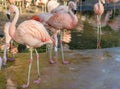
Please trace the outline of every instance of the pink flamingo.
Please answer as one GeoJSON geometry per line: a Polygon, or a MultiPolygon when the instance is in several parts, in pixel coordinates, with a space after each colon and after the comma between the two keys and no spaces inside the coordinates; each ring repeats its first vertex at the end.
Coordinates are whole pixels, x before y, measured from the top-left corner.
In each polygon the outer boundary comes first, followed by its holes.
{"type": "Polygon", "coordinates": [[[71,0],[68,4],[68,9],[69,7],[68,12],[64,12],[64,11],[58,13],[54,13],[52,17],[47,21],[47,23],[50,27],[54,29],[55,30],[52,30],[54,34],[54,38],[56,42],[55,41],[56,49],[56,53],[57,51],[57,46],[58,42],[57,44],[58,40],[57,36],[59,29],[61,31],[60,34],[60,38],[61,42],[60,43],[62,55],[62,60],[63,64],[69,64],[67,63],[69,62],[64,60],[64,55],[62,41],[62,33],[63,29],[71,30],[77,25],[78,21],[78,19],[76,15],[75,16],[76,10],[76,4],[72,1],[71,0]]]}
{"type": "MultiPolygon", "coordinates": [[[[24,44],[28,46],[29,46],[30,50],[30,61],[28,73],[27,84],[25,84],[21,87],[25,88],[29,86],[30,82],[30,73],[33,59],[32,54],[32,49],[37,47],[41,47],[42,45],[49,44],[50,48],[51,46],[52,48],[53,42],[50,36],[43,25],[41,23],[34,20],[27,20],[23,22],[16,28],[15,26],[19,17],[19,12],[18,8],[14,5],[10,5],[9,12],[11,13],[15,13],[15,15],[12,21],[9,29],[9,33],[12,39],[16,41],[17,43],[24,44]]],[[[40,79],[39,64],[39,56],[37,50],[35,49],[37,60],[38,75],[38,79],[35,81],[33,82],[36,83],[38,83],[36,84],[40,83],[40,79]]],[[[51,59],[51,56],[50,57],[51,59]]]]}
{"type": "Polygon", "coordinates": [[[97,38],[97,48],[101,48],[101,16],[104,12],[104,5],[102,4],[105,4],[105,0],[99,0],[99,2],[94,5],[94,11],[97,16],[97,22],[98,22],[97,26],[98,30],[97,28],[98,33],[97,38]]]}

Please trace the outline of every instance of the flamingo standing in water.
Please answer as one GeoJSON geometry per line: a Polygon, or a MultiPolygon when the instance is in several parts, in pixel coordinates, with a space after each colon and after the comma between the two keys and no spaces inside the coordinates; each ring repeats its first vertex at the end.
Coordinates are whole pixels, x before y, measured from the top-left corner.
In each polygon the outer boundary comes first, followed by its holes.
{"type": "MultiPolygon", "coordinates": [[[[53,41],[43,25],[41,23],[34,20],[27,20],[23,22],[16,28],[16,26],[15,26],[19,17],[19,12],[18,8],[14,5],[10,5],[9,12],[11,13],[15,13],[15,15],[12,21],[9,29],[9,33],[12,39],[16,41],[18,43],[23,44],[29,46],[30,50],[30,61],[28,73],[27,84],[25,84],[21,87],[26,88],[29,86],[30,82],[30,73],[33,59],[32,54],[33,51],[31,50],[34,48],[41,47],[42,45],[49,44],[50,47],[52,47],[53,43],[53,41]]],[[[40,83],[40,79],[39,64],[39,56],[37,50],[35,49],[37,60],[38,75],[38,79],[35,81],[33,82],[38,84],[40,83]]],[[[51,56],[50,57],[51,59],[51,56]]]]}
{"type": "Polygon", "coordinates": [[[94,11],[97,16],[97,30],[98,32],[97,35],[98,33],[97,38],[97,48],[101,48],[101,17],[104,12],[104,8],[105,0],[99,0],[98,3],[97,2],[94,6],[94,11]]]}

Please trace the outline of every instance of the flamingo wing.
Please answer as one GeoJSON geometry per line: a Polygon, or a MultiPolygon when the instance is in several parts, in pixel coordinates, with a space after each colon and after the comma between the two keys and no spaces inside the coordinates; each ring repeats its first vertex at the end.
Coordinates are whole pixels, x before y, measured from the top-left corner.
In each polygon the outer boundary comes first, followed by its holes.
{"type": "Polygon", "coordinates": [[[24,35],[28,34],[34,38],[42,42],[44,42],[50,40],[50,37],[47,31],[43,25],[41,23],[34,20],[30,20],[26,21],[23,21],[25,22],[21,23],[17,29],[17,30],[21,30],[20,31],[18,31],[20,36],[24,36],[24,35]],[[22,28],[23,29],[21,29],[21,28],[22,28]]]}
{"type": "Polygon", "coordinates": [[[69,29],[71,26],[72,20],[70,15],[66,13],[57,13],[53,15],[47,22],[47,24],[55,28],[60,29],[65,29],[63,28],[69,29]]]}

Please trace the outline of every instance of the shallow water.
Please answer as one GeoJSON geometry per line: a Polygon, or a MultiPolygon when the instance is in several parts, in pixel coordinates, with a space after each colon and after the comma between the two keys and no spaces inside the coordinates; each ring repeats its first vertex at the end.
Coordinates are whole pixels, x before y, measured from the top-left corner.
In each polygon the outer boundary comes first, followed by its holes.
{"type": "Polygon", "coordinates": [[[65,52],[65,58],[70,61],[70,64],[66,65],[62,65],[60,61],[57,62],[59,63],[51,66],[53,67],[49,67],[42,70],[45,72],[45,75],[43,75],[43,82],[41,86],[40,84],[40,89],[120,89],[120,68],[120,49],[119,47],[117,48],[106,49],[98,50],[89,50],[77,51],[65,52]]]}

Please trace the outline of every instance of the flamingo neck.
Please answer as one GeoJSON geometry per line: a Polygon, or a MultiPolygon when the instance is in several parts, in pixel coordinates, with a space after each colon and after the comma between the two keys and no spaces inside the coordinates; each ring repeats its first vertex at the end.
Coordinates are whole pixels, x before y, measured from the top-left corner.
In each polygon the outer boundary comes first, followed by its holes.
{"type": "Polygon", "coordinates": [[[15,41],[15,37],[14,33],[15,35],[16,26],[15,26],[19,17],[19,13],[18,9],[16,9],[15,14],[15,16],[11,23],[11,24],[10,28],[9,33],[13,40],[14,39],[15,41]]]}
{"type": "Polygon", "coordinates": [[[101,4],[101,1],[99,0],[98,3],[101,4]]]}
{"type": "Polygon", "coordinates": [[[72,19],[72,23],[71,23],[73,27],[77,24],[78,20],[76,15],[71,11],[73,10],[69,10],[69,13],[72,19]]]}
{"type": "Polygon", "coordinates": [[[103,2],[100,0],[98,2],[100,6],[102,4],[103,6],[103,2]]]}

